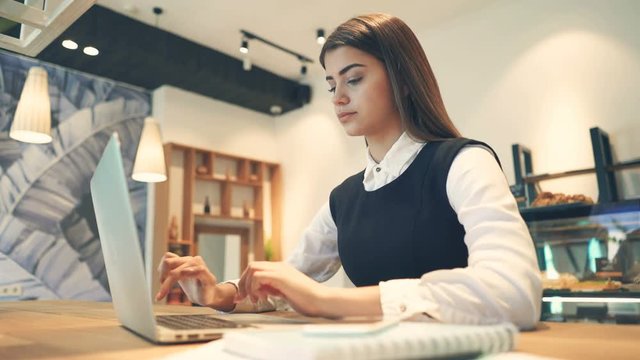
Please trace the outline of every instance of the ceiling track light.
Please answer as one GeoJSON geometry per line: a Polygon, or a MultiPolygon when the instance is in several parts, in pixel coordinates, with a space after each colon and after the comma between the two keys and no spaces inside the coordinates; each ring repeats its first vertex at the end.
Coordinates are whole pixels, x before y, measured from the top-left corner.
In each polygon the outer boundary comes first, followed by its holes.
{"type": "Polygon", "coordinates": [[[300,60],[303,64],[308,63],[310,64],[314,62],[310,58],[282,46],[274,43],[253,33],[249,32],[245,30],[240,30],[242,36],[242,45],[239,51],[245,54],[248,53],[248,40],[256,40],[289,54],[295,57],[300,60]]]}
{"type": "Polygon", "coordinates": [[[316,34],[316,42],[320,45],[322,45],[326,42],[325,33],[324,29],[318,28],[316,34]]]}
{"type": "Polygon", "coordinates": [[[248,40],[245,38],[243,38],[241,42],[241,45],[239,51],[244,54],[248,54],[249,50],[248,45],[248,40]]]}
{"type": "Polygon", "coordinates": [[[159,26],[159,16],[163,14],[164,10],[163,12],[163,8],[155,6],[157,7],[153,7],[152,10],[155,16],[155,27],[158,28],[159,26]]]}

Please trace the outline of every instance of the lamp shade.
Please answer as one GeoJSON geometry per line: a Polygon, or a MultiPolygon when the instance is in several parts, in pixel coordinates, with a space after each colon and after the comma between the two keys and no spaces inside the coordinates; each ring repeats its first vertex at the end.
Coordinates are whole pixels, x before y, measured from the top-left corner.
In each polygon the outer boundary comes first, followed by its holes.
{"type": "Polygon", "coordinates": [[[16,140],[29,143],[42,144],[52,142],[51,131],[51,110],[50,99],[48,91],[48,78],[46,70],[40,66],[30,68],[18,103],[9,135],[16,140]]]}
{"type": "Polygon", "coordinates": [[[166,168],[162,140],[159,125],[152,117],[146,117],[140,141],[138,147],[133,170],[132,178],[137,181],[144,182],[162,182],[167,180],[166,168]]]}

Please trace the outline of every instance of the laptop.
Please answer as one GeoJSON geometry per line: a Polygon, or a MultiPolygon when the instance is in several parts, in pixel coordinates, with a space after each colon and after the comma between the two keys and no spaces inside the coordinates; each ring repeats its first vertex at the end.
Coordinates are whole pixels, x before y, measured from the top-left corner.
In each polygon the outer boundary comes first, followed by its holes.
{"type": "Polygon", "coordinates": [[[155,343],[173,343],[207,341],[220,338],[226,333],[260,326],[256,324],[293,323],[301,323],[301,321],[257,314],[222,314],[166,315],[154,316],[150,291],[145,278],[143,261],[125,176],[119,141],[116,132],[111,137],[98,164],[90,183],[91,192],[103,255],[114,308],[118,319],[125,328],[155,343]]]}

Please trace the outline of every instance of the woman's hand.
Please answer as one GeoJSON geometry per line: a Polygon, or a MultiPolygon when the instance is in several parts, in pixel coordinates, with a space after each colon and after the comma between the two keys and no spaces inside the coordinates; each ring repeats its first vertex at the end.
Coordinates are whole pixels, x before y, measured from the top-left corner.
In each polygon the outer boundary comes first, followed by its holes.
{"type": "Polygon", "coordinates": [[[304,315],[317,316],[324,316],[323,298],[329,288],[310,278],[287,263],[279,262],[252,262],[244,271],[238,284],[238,293],[235,301],[239,302],[248,296],[254,304],[259,300],[264,299],[269,295],[278,296],[284,298],[294,310],[304,315]]]}
{"type": "Polygon", "coordinates": [[[174,253],[168,252],[163,256],[158,267],[161,285],[160,289],[156,296],[156,300],[160,300],[166,296],[173,285],[177,282],[184,291],[191,302],[206,306],[214,306],[220,300],[216,297],[221,294],[218,293],[216,276],[210,272],[202,258],[198,256],[193,257],[189,256],[180,257],[174,253]]]}

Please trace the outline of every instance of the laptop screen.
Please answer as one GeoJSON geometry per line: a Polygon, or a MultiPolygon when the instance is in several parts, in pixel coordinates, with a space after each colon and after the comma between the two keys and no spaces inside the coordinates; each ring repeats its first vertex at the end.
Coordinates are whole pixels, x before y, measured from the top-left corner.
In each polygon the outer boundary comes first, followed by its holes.
{"type": "Polygon", "coordinates": [[[150,338],[155,338],[155,322],[153,313],[151,296],[145,279],[143,259],[140,248],[124,170],[119,141],[116,132],[111,137],[98,164],[90,183],[91,192],[98,230],[114,307],[118,318],[124,326],[150,338]]]}

